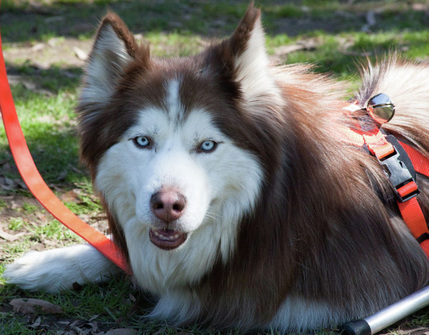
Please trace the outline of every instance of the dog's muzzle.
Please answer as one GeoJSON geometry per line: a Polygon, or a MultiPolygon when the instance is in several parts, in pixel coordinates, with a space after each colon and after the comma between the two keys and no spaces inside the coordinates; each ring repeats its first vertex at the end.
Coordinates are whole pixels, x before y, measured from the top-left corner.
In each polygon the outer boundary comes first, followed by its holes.
{"type": "Polygon", "coordinates": [[[182,216],[186,208],[186,197],[174,188],[163,188],[152,195],[150,202],[152,212],[166,227],[159,229],[150,229],[149,234],[150,241],[159,248],[165,250],[171,250],[177,248],[185,242],[187,238],[187,234],[174,229],[174,222],[182,216]]]}

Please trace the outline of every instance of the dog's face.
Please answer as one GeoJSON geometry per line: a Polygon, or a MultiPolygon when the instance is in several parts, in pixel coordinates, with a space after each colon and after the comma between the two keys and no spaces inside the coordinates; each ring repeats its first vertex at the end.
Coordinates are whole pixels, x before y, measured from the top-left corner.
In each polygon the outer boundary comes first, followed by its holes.
{"type": "Polygon", "coordinates": [[[215,125],[211,112],[203,109],[194,109],[185,113],[179,92],[179,80],[165,80],[165,91],[159,93],[163,95],[163,107],[155,106],[148,106],[137,111],[135,124],[125,131],[117,143],[110,147],[102,157],[96,173],[96,185],[114,211],[120,214],[118,219],[124,230],[134,234],[141,232],[141,239],[149,239],[155,247],[165,250],[172,250],[180,247],[187,242],[201,225],[223,221],[235,223],[239,214],[247,211],[256,200],[261,177],[260,168],[255,157],[239,147],[215,125]],[[128,230],[128,225],[138,225],[128,230]]]}
{"type": "Polygon", "coordinates": [[[169,61],[150,58],[148,47],[138,47],[132,35],[116,15],[108,14],[100,26],[90,58],[78,108],[81,139],[81,156],[90,168],[96,186],[105,201],[114,236],[128,254],[132,268],[137,278],[152,282],[151,290],[173,277],[177,283],[184,276],[187,282],[201,278],[219,256],[226,262],[233,249],[240,219],[251,211],[258,199],[264,176],[259,156],[266,154],[270,145],[269,132],[262,123],[265,116],[258,114],[261,107],[270,108],[270,103],[279,105],[280,93],[269,72],[259,11],[253,9],[248,11],[232,37],[194,57],[169,61]],[[191,268],[183,268],[185,261],[191,268]]]}

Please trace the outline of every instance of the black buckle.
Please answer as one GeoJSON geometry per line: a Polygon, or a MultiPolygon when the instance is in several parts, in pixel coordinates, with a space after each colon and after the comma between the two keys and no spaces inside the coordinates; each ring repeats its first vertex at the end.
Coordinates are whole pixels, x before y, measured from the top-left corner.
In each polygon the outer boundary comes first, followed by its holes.
{"type": "MultiPolygon", "coordinates": [[[[387,133],[380,128],[383,124],[391,120],[395,113],[395,106],[388,96],[383,92],[372,97],[368,102],[366,107],[359,109],[359,112],[366,111],[365,116],[360,115],[357,112],[355,117],[360,121],[360,128],[365,132],[369,132],[376,128],[385,135],[385,139],[393,145],[394,153],[380,159],[376,157],[394,188],[397,199],[401,203],[416,197],[420,192],[416,183],[416,172],[408,155],[397,139],[392,135],[387,133]]],[[[368,150],[367,146],[363,147],[368,150]]]]}
{"type": "Polygon", "coordinates": [[[415,182],[416,178],[416,172],[410,159],[408,155],[399,142],[393,135],[387,135],[386,140],[391,143],[395,150],[395,152],[388,156],[379,160],[378,160],[395,189],[395,192],[399,202],[404,202],[411,199],[419,194],[421,192],[417,189],[413,190],[411,193],[401,196],[398,190],[405,185],[411,182],[415,182]]]}

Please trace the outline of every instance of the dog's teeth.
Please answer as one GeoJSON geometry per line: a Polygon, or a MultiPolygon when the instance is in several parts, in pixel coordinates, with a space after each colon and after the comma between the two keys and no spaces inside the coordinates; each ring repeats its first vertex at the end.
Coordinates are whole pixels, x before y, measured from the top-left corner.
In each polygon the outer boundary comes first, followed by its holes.
{"type": "Polygon", "coordinates": [[[178,233],[172,236],[168,236],[161,233],[163,232],[152,230],[154,231],[152,231],[155,236],[163,240],[168,240],[173,241],[179,238],[180,236],[180,234],[178,233]]]}

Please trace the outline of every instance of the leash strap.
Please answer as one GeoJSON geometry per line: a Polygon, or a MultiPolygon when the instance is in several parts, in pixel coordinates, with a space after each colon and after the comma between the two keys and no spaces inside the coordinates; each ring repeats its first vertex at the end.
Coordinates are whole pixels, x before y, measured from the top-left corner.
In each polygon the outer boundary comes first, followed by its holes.
{"type": "Polygon", "coordinates": [[[18,169],[24,181],[31,192],[40,203],[58,220],[68,228],[84,239],[106,257],[126,272],[130,274],[128,267],[115,244],[103,234],[93,228],[83,221],[68,209],[55,195],[46,184],[37,169],[27,145],[24,135],[20,126],[8,80],[3,53],[1,46],[1,33],[0,36],[0,109],[11,151],[18,169]]]}

